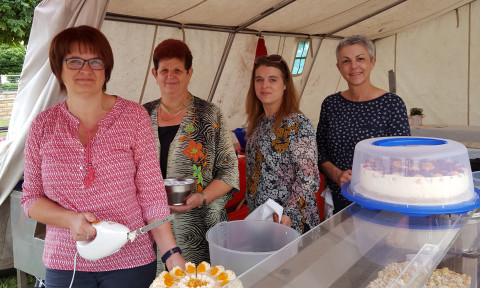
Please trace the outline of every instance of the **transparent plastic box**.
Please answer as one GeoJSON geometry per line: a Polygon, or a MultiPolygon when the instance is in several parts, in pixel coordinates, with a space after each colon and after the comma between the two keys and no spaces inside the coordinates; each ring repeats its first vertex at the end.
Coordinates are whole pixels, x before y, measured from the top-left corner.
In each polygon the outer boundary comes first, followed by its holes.
{"type": "Polygon", "coordinates": [[[358,142],[355,148],[352,170],[352,179],[348,190],[355,196],[362,196],[371,200],[402,205],[427,206],[445,206],[463,203],[474,203],[478,198],[478,194],[474,190],[471,168],[467,150],[464,145],[455,141],[444,139],[417,137],[382,137],[368,139],[358,142]]]}
{"type": "Polygon", "coordinates": [[[306,287],[356,288],[365,287],[377,280],[384,271],[389,271],[391,267],[401,267],[383,279],[382,288],[390,287],[421,288],[432,272],[439,264],[473,213],[432,215],[427,217],[408,216],[395,212],[383,210],[371,210],[354,203],[325,221],[300,237],[298,243],[292,242],[242,274],[228,285],[229,288],[244,287],[283,287],[287,288],[306,287]],[[299,248],[297,254],[288,259],[283,257],[284,250],[290,249],[292,244],[299,248]]]}
{"type": "Polygon", "coordinates": [[[480,187],[480,171],[476,171],[472,173],[473,180],[475,188],[476,187],[480,187]]]}

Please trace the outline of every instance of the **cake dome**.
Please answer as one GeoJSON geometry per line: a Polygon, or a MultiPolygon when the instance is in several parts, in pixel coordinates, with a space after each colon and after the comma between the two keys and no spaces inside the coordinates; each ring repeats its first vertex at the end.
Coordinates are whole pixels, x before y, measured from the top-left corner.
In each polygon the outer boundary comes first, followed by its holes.
{"type": "MultiPolygon", "coordinates": [[[[351,181],[348,185],[348,193],[341,192],[352,201],[368,199],[369,200],[407,208],[411,205],[433,207],[454,207],[450,205],[458,205],[462,207],[470,205],[477,205],[478,195],[474,189],[471,168],[467,150],[465,146],[458,142],[446,139],[415,137],[383,137],[368,139],[358,142],[355,148],[351,181]]],[[[463,212],[477,208],[474,207],[463,212]]]]}

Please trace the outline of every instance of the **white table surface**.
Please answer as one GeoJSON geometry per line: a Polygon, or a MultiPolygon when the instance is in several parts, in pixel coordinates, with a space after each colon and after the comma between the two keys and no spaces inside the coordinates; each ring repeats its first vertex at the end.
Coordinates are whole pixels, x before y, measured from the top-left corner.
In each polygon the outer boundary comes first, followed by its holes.
{"type": "Polygon", "coordinates": [[[470,159],[480,158],[480,126],[473,126],[451,125],[437,125],[427,124],[429,125],[415,126],[411,126],[411,136],[431,137],[454,140],[463,144],[467,147],[470,159]]]}

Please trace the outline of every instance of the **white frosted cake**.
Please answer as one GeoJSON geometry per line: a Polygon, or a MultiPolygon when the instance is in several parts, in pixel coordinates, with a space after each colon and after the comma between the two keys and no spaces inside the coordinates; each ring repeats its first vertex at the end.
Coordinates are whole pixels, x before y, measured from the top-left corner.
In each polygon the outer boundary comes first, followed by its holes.
{"type": "Polygon", "coordinates": [[[169,287],[176,288],[188,288],[192,287],[203,288],[211,288],[228,287],[224,285],[234,288],[242,288],[241,282],[238,280],[232,282],[236,277],[235,273],[231,270],[227,270],[222,266],[211,267],[209,263],[203,262],[196,267],[194,263],[187,262],[184,269],[177,266],[168,272],[165,271],[159,274],[149,287],[152,288],[165,288],[169,287]]]}
{"type": "Polygon", "coordinates": [[[447,205],[456,204],[476,199],[477,195],[474,191],[468,154],[465,146],[455,141],[440,139],[404,137],[402,138],[393,137],[389,138],[374,138],[361,141],[356,145],[355,152],[351,186],[354,192],[374,200],[396,204],[429,206],[434,205],[447,205]],[[418,143],[424,143],[424,139],[431,140],[429,145],[411,145],[418,143]],[[384,140],[389,146],[382,146],[384,140]],[[408,145],[396,145],[402,143],[408,145]]]}
{"type": "Polygon", "coordinates": [[[440,160],[422,160],[404,159],[405,161],[394,160],[388,172],[376,169],[382,160],[377,158],[363,163],[360,170],[360,182],[355,188],[356,191],[366,197],[385,202],[394,203],[416,205],[441,205],[459,203],[472,199],[474,195],[469,188],[469,180],[472,180],[467,175],[467,169],[457,162],[440,160]],[[409,167],[405,166],[402,162],[413,164],[409,167]]]}

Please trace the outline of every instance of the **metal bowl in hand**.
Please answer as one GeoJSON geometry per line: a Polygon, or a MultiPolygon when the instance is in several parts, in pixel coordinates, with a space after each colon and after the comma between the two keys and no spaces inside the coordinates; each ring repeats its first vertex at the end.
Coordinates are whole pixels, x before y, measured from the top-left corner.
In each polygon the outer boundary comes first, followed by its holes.
{"type": "Polygon", "coordinates": [[[184,205],[187,197],[194,191],[195,180],[191,178],[167,178],[163,180],[167,193],[168,205],[184,205]]]}

